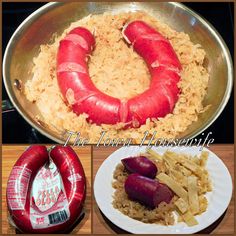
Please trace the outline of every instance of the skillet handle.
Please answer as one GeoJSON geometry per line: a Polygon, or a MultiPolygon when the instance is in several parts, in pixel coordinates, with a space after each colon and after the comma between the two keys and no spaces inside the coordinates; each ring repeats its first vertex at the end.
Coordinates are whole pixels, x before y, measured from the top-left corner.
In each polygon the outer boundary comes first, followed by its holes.
{"type": "Polygon", "coordinates": [[[16,110],[15,109],[11,102],[9,101],[11,100],[3,100],[2,103],[2,113],[12,112],[16,110]]]}

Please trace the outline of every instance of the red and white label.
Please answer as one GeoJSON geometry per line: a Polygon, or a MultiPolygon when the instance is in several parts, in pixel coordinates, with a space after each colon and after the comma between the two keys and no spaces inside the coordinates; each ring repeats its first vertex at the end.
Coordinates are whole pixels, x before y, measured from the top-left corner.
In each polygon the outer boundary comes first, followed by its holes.
{"type": "Polygon", "coordinates": [[[8,203],[11,210],[24,210],[25,206],[28,189],[30,179],[32,171],[26,168],[27,167],[18,166],[14,166],[11,173],[10,177],[8,181],[7,189],[7,193],[8,203]]]}
{"type": "Polygon", "coordinates": [[[36,229],[42,228],[46,228],[61,224],[65,222],[69,219],[70,215],[68,201],[66,197],[62,181],[55,164],[52,161],[49,166],[42,167],[36,176],[32,186],[31,194],[30,211],[30,220],[33,228],[36,229]]]}

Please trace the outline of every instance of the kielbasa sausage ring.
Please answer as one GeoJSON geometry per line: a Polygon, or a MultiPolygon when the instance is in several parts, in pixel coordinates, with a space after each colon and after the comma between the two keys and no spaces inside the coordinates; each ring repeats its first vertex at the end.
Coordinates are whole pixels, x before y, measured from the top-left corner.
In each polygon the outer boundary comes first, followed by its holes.
{"type": "Polygon", "coordinates": [[[71,227],[77,220],[80,216],[86,193],[86,182],[83,168],[76,154],[70,146],[56,146],[50,151],[49,155],[45,146],[35,145],[28,148],[20,157],[15,164],[11,172],[7,185],[7,204],[11,218],[16,228],[25,233],[48,233],[63,232],[71,227]],[[31,190],[33,182],[37,174],[43,166],[49,162],[49,156],[57,167],[57,171],[54,172],[54,175],[60,173],[63,184],[64,193],[62,190],[58,196],[57,200],[52,207],[42,212],[36,205],[31,194],[31,190]]]}
{"type": "Polygon", "coordinates": [[[88,71],[87,60],[95,45],[95,40],[92,34],[86,28],[78,27],[69,32],[65,38],[60,41],[57,58],[57,74],[58,84],[62,94],[65,99],[71,106],[73,111],[78,115],[86,112],[89,121],[98,124],[116,124],[121,122],[126,124],[125,127],[138,127],[146,122],[147,118],[154,118],[163,117],[172,111],[178,98],[179,90],[177,86],[180,78],[181,65],[169,41],[158,32],[144,22],[140,21],[133,21],[123,28],[123,35],[128,44],[132,44],[135,51],[145,60],[152,78],[150,88],[141,94],[126,101],[121,100],[107,95],[97,89],[91,80],[88,71]]]}

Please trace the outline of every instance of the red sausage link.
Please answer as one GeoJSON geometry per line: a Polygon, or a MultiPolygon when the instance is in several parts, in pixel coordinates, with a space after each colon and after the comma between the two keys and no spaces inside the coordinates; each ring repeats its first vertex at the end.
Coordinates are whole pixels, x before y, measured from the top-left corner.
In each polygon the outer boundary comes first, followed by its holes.
{"type": "Polygon", "coordinates": [[[99,125],[102,124],[116,124],[120,122],[126,123],[126,127],[138,127],[146,122],[147,118],[154,118],[163,117],[172,111],[178,98],[179,91],[177,84],[180,79],[179,73],[181,69],[181,65],[169,41],[158,32],[144,22],[140,21],[135,21],[128,24],[123,31],[123,35],[127,42],[132,44],[134,49],[146,62],[152,78],[150,89],[139,95],[126,101],[121,100],[107,95],[97,89],[91,80],[88,72],[87,61],[95,45],[95,40],[92,34],[86,29],[82,27],[78,27],[72,30],[60,43],[57,58],[57,76],[60,89],[66,101],[71,105],[74,112],[78,115],[85,113],[88,115],[88,120],[99,125]]]}
{"type": "Polygon", "coordinates": [[[121,121],[119,112],[120,106],[120,100],[107,95],[98,90],[90,79],[88,72],[87,63],[88,57],[95,45],[95,40],[92,34],[86,29],[82,27],[78,27],[69,32],[69,33],[60,43],[57,58],[57,78],[60,89],[66,101],[71,105],[74,112],[78,115],[85,113],[89,115],[88,119],[97,124],[115,124],[121,121]]]}
{"type": "MultiPolygon", "coordinates": [[[[49,156],[45,146],[32,146],[23,153],[14,166],[9,178],[7,186],[7,202],[11,217],[14,223],[19,230],[25,233],[48,233],[63,232],[71,228],[78,219],[81,213],[86,194],[86,181],[83,168],[76,154],[71,147],[55,146],[50,152],[50,157],[53,161],[61,175],[62,180],[69,206],[70,215],[68,220],[63,223],[45,228],[33,228],[30,218],[30,195],[33,182],[35,177],[42,166],[49,162],[49,156]],[[22,204],[16,204],[12,201],[11,196],[17,197],[20,199],[24,198],[23,193],[11,192],[17,189],[17,186],[13,187],[12,182],[16,185],[21,185],[25,187],[24,193],[26,191],[25,205],[22,199],[22,204]],[[20,180],[18,181],[13,181],[16,176],[18,173],[20,180]],[[25,184],[27,175],[30,181],[26,187],[25,184]],[[15,209],[20,208],[22,209],[15,209]]],[[[50,213],[50,209],[44,212],[50,213]]],[[[57,205],[57,201],[54,205],[57,205]]]]}
{"type": "Polygon", "coordinates": [[[133,173],[137,173],[144,176],[151,178],[155,178],[158,170],[157,169],[156,165],[150,160],[147,157],[143,156],[140,156],[136,157],[128,157],[121,160],[122,163],[129,172],[133,173]]]}
{"type": "Polygon", "coordinates": [[[128,102],[129,108],[128,121],[136,119],[138,124],[144,124],[147,118],[154,118],[163,117],[172,111],[178,98],[179,91],[177,84],[180,79],[179,73],[181,69],[181,65],[169,41],[158,32],[142,21],[135,21],[128,24],[124,29],[123,33],[127,41],[132,44],[134,49],[145,61],[150,71],[152,80],[151,81],[150,89],[136,97],[129,100],[128,102]]]}
{"type": "Polygon", "coordinates": [[[135,173],[130,175],[129,175],[125,182],[125,190],[131,200],[135,200],[148,207],[153,208],[157,207],[160,203],[164,201],[164,202],[168,203],[172,200],[173,195],[172,191],[165,185],[164,184],[160,184],[157,180],[150,179],[146,177],[140,175],[140,174],[135,173]]]}

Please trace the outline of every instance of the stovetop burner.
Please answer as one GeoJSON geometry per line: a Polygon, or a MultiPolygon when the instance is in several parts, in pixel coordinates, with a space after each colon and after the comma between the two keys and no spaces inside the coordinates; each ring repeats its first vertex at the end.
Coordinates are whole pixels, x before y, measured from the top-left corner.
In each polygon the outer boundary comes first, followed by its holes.
{"type": "MultiPolygon", "coordinates": [[[[233,44],[234,40],[234,7],[233,3],[194,3],[183,3],[198,13],[210,22],[217,30],[225,41],[233,58],[234,52],[233,44]]],[[[3,135],[2,139],[3,143],[53,143],[53,141],[40,134],[38,131],[33,128],[21,117],[17,111],[2,113],[2,129],[3,135]]],[[[2,44],[3,54],[10,38],[18,26],[22,23],[25,18],[40,7],[46,4],[44,3],[26,3],[19,3],[15,2],[9,3],[4,2],[2,5],[2,17],[3,21],[2,34],[3,40],[2,44]]],[[[220,116],[204,133],[213,132],[212,138],[213,136],[216,143],[234,143],[234,106],[233,95],[232,95],[226,107],[220,116]]],[[[2,89],[2,99],[7,100],[9,99],[3,84],[2,89]]]]}

